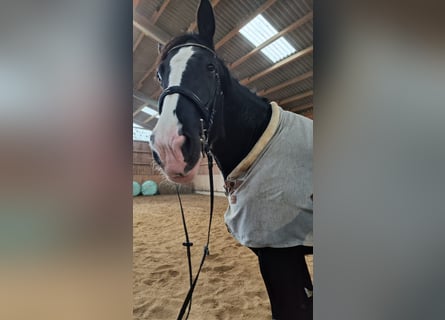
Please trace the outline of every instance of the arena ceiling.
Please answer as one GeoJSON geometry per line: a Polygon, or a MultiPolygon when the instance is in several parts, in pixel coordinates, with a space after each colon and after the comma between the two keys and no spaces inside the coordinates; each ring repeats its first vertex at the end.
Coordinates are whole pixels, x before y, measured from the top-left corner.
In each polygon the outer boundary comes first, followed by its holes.
{"type": "MultiPolygon", "coordinates": [[[[272,101],[277,101],[283,108],[312,118],[313,110],[313,23],[312,0],[211,0],[214,9],[216,22],[215,47],[219,57],[223,59],[233,75],[252,90],[272,101]],[[269,31],[261,31],[258,26],[253,26],[253,35],[265,35],[260,40],[248,39],[245,35],[249,33],[247,24],[252,21],[268,21],[269,31]],[[269,52],[286,56],[276,58],[265,55],[269,52]],[[285,47],[292,48],[287,54],[285,47]],[[283,46],[283,37],[287,42],[283,46]],[[255,40],[261,44],[254,45],[255,40]]],[[[195,16],[199,0],[134,0],[133,31],[133,120],[135,125],[152,130],[157,122],[157,100],[161,92],[160,86],[155,79],[155,63],[158,53],[158,43],[165,43],[170,39],[184,32],[196,32],[195,16]]]]}

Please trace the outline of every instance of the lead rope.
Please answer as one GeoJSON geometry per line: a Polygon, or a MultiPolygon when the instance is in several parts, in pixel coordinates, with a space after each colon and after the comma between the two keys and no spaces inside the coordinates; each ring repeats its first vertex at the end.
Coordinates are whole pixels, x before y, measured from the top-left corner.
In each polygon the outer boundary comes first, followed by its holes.
{"type": "Polygon", "coordinates": [[[179,200],[186,241],[182,244],[187,247],[187,256],[188,262],[190,283],[190,287],[186,297],[180,310],[177,320],[182,320],[188,305],[188,311],[185,319],[188,319],[191,310],[192,298],[193,292],[197,282],[203,265],[206,257],[209,255],[209,246],[211,226],[213,214],[214,200],[213,175],[212,171],[213,163],[213,158],[210,152],[207,147],[205,151],[207,156],[208,162],[209,179],[210,187],[210,213],[208,229],[207,240],[206,244],[204,247],[203,255],[200,263],[198,271],[194,280],[192,280],[193,276],[192,275],[191,252],[190,248],[193,244],[189,240],[186,224],[184,213],[180,196],[178,184],[176,187],[177,195],[179,200]]]}

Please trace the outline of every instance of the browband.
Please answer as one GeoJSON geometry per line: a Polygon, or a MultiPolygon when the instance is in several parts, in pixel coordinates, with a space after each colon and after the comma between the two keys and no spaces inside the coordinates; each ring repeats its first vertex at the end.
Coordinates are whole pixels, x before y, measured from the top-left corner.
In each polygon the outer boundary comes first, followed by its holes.
{"type": "Polygon", "coordinates": [[[204,49],[210,52],[216,57],[216,52],[210,48],[204,45],[197,43],[185,43],[172,47],[167,53],[167,55],[172,51],[182,47],[186,47],[190,46],[199,47],[204,49]]]}

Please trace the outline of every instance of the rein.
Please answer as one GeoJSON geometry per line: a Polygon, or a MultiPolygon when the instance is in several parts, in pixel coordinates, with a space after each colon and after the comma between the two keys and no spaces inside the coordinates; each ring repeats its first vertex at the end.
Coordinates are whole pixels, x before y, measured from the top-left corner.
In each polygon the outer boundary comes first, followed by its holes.
{"type": "MultiPolygon", "coordinates": [[[[178,315],[177,320],[182,320],[188,306],[188,311],[186,317],[187,320],[191,310],[192,296],[206,257],[209,255],[209,248],[211,225],[213,216],[214,198],[213,173],[212,174],[213,160],[213,156],[210,149],[209,135],[213,125],[213,120],[216,110],[216,106],[219,97],[223,99],[223,92],[221,88],[221,80],[217,69],[215,69],[215,79],[216,83],[213,101],[206,104],[193,92],[189,89],[178,86],[171,86],[164,89],[159,98],[159,112],[161,115],[163,102],[167,95],[175,94],[179,94],[190,100],[197,109],[201,117],[200,136],[201,148],[202,154],[207,156],[208,162],[210,193],[210,207],[209,222],[207,236],[207,240],[196,276],[193,280],[191,257],[191,251],[190,247],[194,245],[189,239],[186,222],[179,191],[178,185],[176,185],[176,190],[179,202],[185,236],[185,241],[183,244],[187,250],[187,255],[189,274],[190,287],[178,315]]],[[[203,45],[196,43],[186,43],[171,48],[169,52],[178,48],[192,46],[201,48],[211,52],[216,60],[216,53],[211,49],[203,45]]]]}
{"type": "Polygon", "coordinates": [[[179,189],[178,185],[176,185],[176,189],[179,202],[184,230],[186,240],[183,244],[187,249],[187,256],[189,273],[190,287],[180,310],[178,315],[177,320],[183,319],[185,313],[188,306],[187,314],[185,319],[188,319],[191,309],[192,300],[192,296],[206,257],[210,254],[208,246],[209,247],[211,227],[213,215],[214,199],[213,176],[212,170],[213,164],[213,158],[209,151],[209,153],[207,153],[208,161],[209,178],[210,188],[210,211],[208,228],[207,237],[207,241],[204,247],[203,254],[197,273],[194,279],[192,275],[191,254],[190,246],[193,246],[193,243],[189,241],[188,233],[186,224],[185,217],[180,196],[179,189]]]}

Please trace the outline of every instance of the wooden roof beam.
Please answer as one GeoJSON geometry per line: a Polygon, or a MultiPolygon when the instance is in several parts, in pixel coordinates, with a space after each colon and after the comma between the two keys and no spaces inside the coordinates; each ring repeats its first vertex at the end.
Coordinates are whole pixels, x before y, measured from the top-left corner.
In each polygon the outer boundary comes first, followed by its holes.
{"type": "Polygon", "coordinates": [[[160,43],[163,44],[167,43],[172,37],[167,33],[158,27],[156,26],[147,19],[144,16],[137,12],[135,12],[133,16],[133,25],[141,31],[147,36],[160,43]]]}
{"type": "MultiPolygon", "coordinates": [[[[137,90],[138,90],[142,87],[143,83],[148,77],[154,71],[156,67],[156,64],[153,64],[144,74],[137,84],[137,90]]],[[[151,18],[151,23],[154,24],[160,16],[167,6],[171,0],[166,0],[162,5],[159,10],[154,13],[151,18]]],[[[196,22],[193,22],[189,27],[187,31],[190,32],[196,27],[196,22]]],[[[220,1],[221,0],[213,0],[212,4],[214,8],[220,1]]],[[[161,43],[164,44],[166,43],[161,43]]]]}
{"type": "Polygon", "coordinates": [[[236,67],[248,59],[259,51],[265,47],[285,34],[296,29],[312,19],[313,17],[313,13],[311,10],[311,12],[307,14],[292,24],[282,30],[275,35],[270,38],[263,43],[256,47],[251,51],[237,60],[228,65],[231,70],[232,69],[236,67]]]}
{"type": "Polygon", "coordinates": [[[159,86],[158,90],[157,90],[150,96],[153,97],[155,98],[153,99],[157,99],[160,95],[162,91],[162,88],[160,87],[159,86]]]}
{"type": "Polygon", "coordinates": [[[236,35],[243,26],[244,26],[259,14],[263,12],[269,8],[270,6],[276,2],[276,0],[268,0],[256,10],[248,17],[244,19],[244,21],[248,21],[247,23],[243,22],[244,23],[239,24],[227,34],[219,41],[216,43],[215,48],[216,49],[220,48],[223,45],[236,35]]]}
{"type": "Polygon", "coordinates": [[[289,109],[286,110],[293,112],[301,112],[307,110],[314,107],[313,103],[310,103],[308,104],[303,105],[299,106],[293,107],[289,109]]]}
{"type": "Polygon", "coordinates": [[[148,118],[142,122],[144,123],[142,124],[146,124],[148,123],[157,117],[158,114],[154,115],[153,115],[148,118]]]}
{"type": "Polygon", "coordinates": [[[303,93],[292,96],[285,99],[281,100],[278,101],[278,104],[282,105],[302,99],[313,95],[313,90],[310,90],[303,93]]]}
{"type": "Polygon", "coordinates": [[[165,10],[168,5],[171,1],[172,0],[165,0],[160,7],[160,8],[153,13],[150,19],[150,22],[153,24],[155,24],[165,10]]]}
{"type": "Polygon", "coordinates": [[[134,91],[133,93],[133,97],[139,100],[145,102],[140,106],[133,112],[133,117],[137,115],[143,108],[147,106],[149,107],[151,106],[153,110],[157,111],[157,101],[150,98],[149,98],[142,93],[138,91],[134,91]]]}
{"type": "Polygon", "coordinates": [[[256,93],[259,95],[262,96],[269,94],[286,87],[293,84],[303,81],[313,76],[313,71],[309,71],[301,75],[289,80],[282,83],[274,87],[268,89],[264,89],[256,93]]]}
{"type": "Polygon", "coordinates": [[[141,32],[136,41],[134,45],[133,46],[133,53],[134,53],[139,45],[142,41],[144,37],[144,33],[142,32],[141,32]]]}
{"type": "Polygon", "coordinates": [[[141,86],[142,88],[143,83],[152,72],[154,72],[155,68],[156,68],[156,64],[153,64],[144,74],[137,84],[136,88],[138,89],[136,90],[140,90],[141,86]]]}
{"type": "Polygon", "coordinates": [[[143,93],[139,91],[135,90],[133,90],[133,97],[143,102],[152,106],[157,107],[157,101],[152,99],[143,93]]]}
{"type": "Polygon", "coordinates": [[[144,106],[145,108],[146,104],[144,104],[142,105],[136,109],[133,113],[133,117],[135,117],[143,108],[144,106]]]}
{"type": "MultiPolygon", "coordinates": [[[[238,33],[238,32],[246,23],[238,25],[235,29],[232,30],[217,43],[215,46],[216,50],[238,33]]],[[[276,0],[269,0],[261,6],[253,13],[246,19],[250,20],[259,14],[263,12],[269,8],[272,4],[276,2],[276,0]]],[[[143,76],[137,85],[138,91],[142,86],[144,81],[145,81],[149,74],[153,72],[155,68],[154,64],[143,76]]],[[[193,31],[196,27],[196,22],[193,22],[189,27],[187,31],[189,32],[193,31]]],[[[214,7],[221,1],[219,0],[212,0],[212,6],[214,7]]],[[[163,44],[166,42],[157,41],[163,44]]],[[[151,22],[146,21],[147,24],[151,22]]],[[[133,19],[133,24],[135,21],[133,19]]]]}
{"type": "MultiPolygon", "coordinates": [[[[159,9],[154,12],[150,19],[150,23],[154,25],[157,21],[166,8],[168,4],[169,4],[171,0],[165,0],[159,9]]],[[[139,45],[142,41],[144,37],[144,33],[142,32],[139,36],[134,46],[133,47],[133,53],[134,53],[139,45]]]]}
{"type": "Polygon", "coordinates": [[[268,68],[256,74],[246,78],[240,81],[241,85],[246,85],[282,67],[289,63],[301,58],[304,56],[313,52],[313,46],[309,46],[309,47],[299,51],[296,53],[280,61],[268,68]]]}
{"type": "Polygon", "coordinates": [[[135,117],[144,107],[148,107],[150,105],[147,103],[145,103],[143,104],[136,109],[133,113],[133,117],[135,117]]]}

